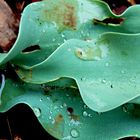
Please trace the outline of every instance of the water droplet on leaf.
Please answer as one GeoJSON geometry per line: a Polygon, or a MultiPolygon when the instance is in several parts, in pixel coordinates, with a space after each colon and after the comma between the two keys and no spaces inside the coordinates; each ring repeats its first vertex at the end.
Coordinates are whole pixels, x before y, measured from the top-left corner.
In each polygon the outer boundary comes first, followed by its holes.
{"type": "Polygon", "coordinates": [[[54,37],[52,40],[53,42],[57,40],[55,39],[54,37]]]}
{"type": "Polygon", "coordinates": [[[36,116],[36,117],[40,117],[41,113],[41,109],[36,107],[34,107],[33,110],[36,116]]]}
{"type": "Polygon", "coordinates": [[[88,106],[86,105],[84,105],[84,108],[88,108],[88,106]]]}
{"type": "Polygon", "coordinates": [[[62,38],[65,38],[65,35],[63,34],[61,34],[62,38]]]}
{"type": "Polygon", "coordinates": [[[123,70],[121,70],[121,73],[124,74],[126,72],[123,70]]]}
{"type": "Polygon", "coordinates": [[[83,113],[84,118],[85,117],[89,116],[88,115],[88,114],[85,110],[83,113]]]}
{"type": "Polygon", "coordinates": [[[106,80],[104,79],[101,81],[104,85],[106,82],[106,80]]]}
{"type": "Polygon", "coordinates": [[[79,133],[78,130],[74,129],[72,129],[70,133],[73,138],[75,138],[79,137],[79,133]]]}
{"type": "Polygon", "coordinates": [[[106,63],[105,66],[108,67],[109,65],[109,63],[106,63]]]}
{"type": "Polygon", "coordinates": [[[87,79],[84,77],[80,79],[82,80],[80,81],[85,81],[87,79]]]}

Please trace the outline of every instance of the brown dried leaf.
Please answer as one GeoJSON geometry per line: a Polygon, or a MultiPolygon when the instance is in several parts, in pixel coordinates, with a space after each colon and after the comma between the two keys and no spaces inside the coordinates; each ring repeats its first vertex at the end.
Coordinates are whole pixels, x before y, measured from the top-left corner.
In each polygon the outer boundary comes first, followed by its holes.
{"type": "Polygon", "coordinates": [[[135,5],[136,4],[135,0],[127,0],[131,5],[135,5]]]}
{"type": "Polygon", "coordinates": [[[12,46],[16,39],[17,35],[18,28],[19,22],[18,18],[17,20],[16,18],[12,11],[5,1],[4,0],[0,0],[0,48],[5,52],[7,52],[12,46]]]}
{"type": "Polygon", "coordinates": [[[20,136],[16,135],[14,136],[14,140],[22,140],[20,136]]]}

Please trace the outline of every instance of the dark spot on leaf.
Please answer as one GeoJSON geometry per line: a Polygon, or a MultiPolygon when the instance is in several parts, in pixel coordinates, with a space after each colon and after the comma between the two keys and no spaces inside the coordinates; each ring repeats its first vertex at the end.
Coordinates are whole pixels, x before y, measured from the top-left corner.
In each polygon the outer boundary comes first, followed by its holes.
{"type": "Polygon", "coordinates": [[[104,25],[111,24],[117,24],[115,25],[121,24],[124,20],[124,18],[115,18],[109,17],[111,18],[107,18],[103,20],[93,19],[93,23],[96,25],[97,24],[106,24],[104,25]]]}
{"type": "Polygon", "coordinates": [[[76,2],[72,2],[72,3],[68,1],[60,0],[59,1],[58,3],[58,1],[50,8],[46,7],[43,11],[42,16],[40,19],[40,21],[44,22],[48,21],[46,22],[51,22],[53,21],[57,26],[59,31],[61,31],[65,29],[65,28],[69,28],[73,30],[76,30],[77,20],[77,10],[75,5],[74,3],[76,2]]]}
{"type": "Polygon", "coordinates": [[[79,121],[80,117],[77,115],[73,114],[71,115],[70,116],[71,120],[78,121],[79,121]]]}
{"type": "Polygon", "coordinates": [[[34,51],[40,50],[40,46],[38,45],[33,45],[35,46],[30,46],[26,48],[21,52],[26,53],[34,51]]]}
{"type": "Polygon", "coordinates": [[[112,88],[113,88],[113,85],[109,86],[112,88]]]}
{"type": "Polygon", "coordinates": [[[76,25],[76,20],[75,11],[75,7],[69,4],[66,4],[66,9],[67,9],[64,15],[64,19],[63,24],[66,26],[74,28],[76,25]]]}
{"type": "Polygon", "coordinates": [[[58,114],[55,119],[55,125],[56,125],[60,124],[63,120],[64,119],[63,116],[64,115],[58,114]]]}
{"type": "Polygon", "coordinates": [[[68,106],[67,110],[71,115],[74,111],[73,108],[69,107],[68,106]]]}

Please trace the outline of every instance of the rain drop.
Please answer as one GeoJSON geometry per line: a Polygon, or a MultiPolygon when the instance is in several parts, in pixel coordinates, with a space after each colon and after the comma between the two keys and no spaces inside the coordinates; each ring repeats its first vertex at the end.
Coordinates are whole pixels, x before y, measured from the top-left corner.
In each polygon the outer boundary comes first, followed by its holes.
{"type": "Polygon", "coordinates": [[[82,29],[81,34],[84,34],[84,31],[82,29]]]}
{"type": "Polygon", "coordinates": [[[88,115],[88,114],[85,110],[83,113],[84,118],[85,117],[89,116],[88,115]]]}
{"type": "Polygon", "coordinates": [[[126,72],[123,70],[121,70],[121,73],[124,74],[126,72]]]}
{"type": "Polygon", "coordinates": [[[88,117],[92,117],[92,115],[90,114],[88,114],[88,117]]]}
{"type": "Polygon", "coordinates": [[[88,108],[88,106],[86,105],[84,105],[84,108],[88,108]]]}
{"type": "Polygon", "coordinates": [[[55,39],[54,37],[52,40],[53,42],[57,40],[55,39]]]}
{"type": "Polygon", "coordinates": [[[128,112],[128,110],[126,106],[124,104],[123,108],[122,106],[123,112],[126,112],[124,113],[128,112]]]}
{"type": "Polygon", "coordinates": [[[101,112],[97,112],[98,115],[101,115],[103,113],[101,112]]]}
{"type": "Polygon", "coordinates": [[[87,79],[84,77],[80,79],[82,80],[80,81],[85,81],[87,79]]]}
{"type": "Polygon", "coordinates": [[[65,103],[63,103],[63,107],[67,107],[67,104],[65,103]]]}
{"type": "Polygon", "coordinates": [[[101,81],[104,85],[106,82],[106,80],[104,79],[101,81]]]}
{"type": "Polygon", "coordinates": [[[68,51],[71,52],[71,48],[68,48],[68,51]]]}
{"type": "Polygon", "coordinates": [[[61,34],[62,38],[65,38],[65,35],[63,34],[61,34]]]}
{"type": "Polygon", "coordinates": [[[79,133],[78,130],[74,129],[72,129],[70,133],[73,138],[75,138],[79,137],[79,133]]]}
{"type": "Polygon", "coordinates": [[[134,113],[135,108],[134,104],[128,103],[130,104],[124,104],[122,107],[123,112],[128,113],[132,113],[133,112],[134,113]]]}
{"type": "Polygon", "coordinates": [[[88,32],[87,34],[88,38],[90,35],[88,32]]]}
{"type": "Polygon", "coordinates": [[[63,107],[61,104],[60,106],[61,110],[63,107]]]}
{"type": "Polygon", "coordinates": [[[129,80],[131,83],[135,83],[135,80],[136,79],[132,78],[129,80]]]}
{"type": "Polygon", "coordinates": [[[105,66],[108,67],[109,65],[109,63],[106,63],[105,66]]]}
{"type": "Polygon", "coordinates": [[[41,113],[41,109],[36,107],[34,107],[33,110],[36,116],[36,117],[40,117],[41,113]]]}

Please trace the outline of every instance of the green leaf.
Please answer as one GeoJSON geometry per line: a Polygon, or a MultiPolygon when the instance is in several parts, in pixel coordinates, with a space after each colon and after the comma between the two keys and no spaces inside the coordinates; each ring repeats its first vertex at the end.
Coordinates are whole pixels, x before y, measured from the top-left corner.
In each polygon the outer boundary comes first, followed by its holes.
{"type": "Polygon", "coordinates": [[[13,106],[17,104],[22,103],[26,104],[32,109],[40,123],[41,123],[45,130],[55,137],[59,139],[65,140],[69,139],[73,140],[74,139],[81,140],[88,139],[86,140],[95,139],[105,140],[112,139],[118,139],[127,136],[135,136],[139,137],[140,133],[139,131],[140,127],[139,123],[140,121],[139,117],[134,113],[135,107],[133,104],[123,106],[111,111],[105,113],[99,114],[91,110],[85,105],[81,99],[77,90],[73,89],[63,89],[65,90],[59,89],[51,90],[48,92],[44,91],[40,85],[23,84],[22,82],[17,82],[9,80],[6,80],[6,85],[3,92],[2,97],[2,103],[0,108],[0,112],[4,112],[8,110],[13,106]],[[71,113],[67,110],[73,110],[71,113]]]}
{"type": "Polygon", "coordinates": [[[10,51],[4,54],[0,54],[0,65],[4,64],[10,61],[15,70],[22,81],[13,81],[8,78],[1,96],[1,101],[0,112],[5,112],[13,106],[20,103],[25,103],[31,107],[41,124],[50,134],[59,139],[77,139],[81,140],[88,139],[98,139],[102,140],[115,139],[131,135],[140,137],[139,129],[139,119],[140,115],[139,110],[140,97],[139,90],[140,90],[139,55],[140,34],[139,5],[128,8],[122,15],[116,15],[112,13],[108,5],[104,2],[91,0],[58,0],[56,1],[50,0],[31,4],[26,7],[22,15],[18,38],[10,51]],[[100,112],[106,112],[101,115],[100,112]],[[130,103],[125,105],[125,103],[130,103]]]}
{"type": "Polygon", "coordinates": [[[99,40],[90,42],[78,40],[70,40],[66,42],[60,47],[47,59],[43,62],[39,64],[28,69],[18,69],[17,72],[21,78],[22,76],[26,82],[35,83],[45,83],[56,79],[62,77],[68,77],[74,79],[77,83],[82,97],[85,103],[92,109],[96,111],[101,112],[107,111],[117,107],[139,96],[140,85],[139,76],[139,43],[140,35],[126,35],[109,33],[103,35],[99,40]]]}
{"type": "Polygon", "coordinates": [[[55,2],[52,0],[42,2],[34,3],[27,6],[24,11],[21,18],[18,38],[12,48],[9,52],[4,54],[0,54],[0,63],[2,64],[14,58],[14,63],[18,63],[21,67],[23,65],[30,66],[34,65],[43,61],[56,49],[65,41],[72,38],[86,40],[90,39],[95,38],[99,35],[104,32],[111,32],[134,33],[139,33],[139,15],[140,9],[139,11],[139,6],[135,6],[128,9],[123,15],[117,16],[112,13],[109,7],[106,3],[100,1],[86,0],[81,0],[77,1],[73,0],[65,0],[65,2],[58,0],[55,2]],[[125,20],[119,25],[94,25],[93,19],[103,20],[107,18],[115,18],[117,19],[121,18],[125,20]],[[21,52],[26,48],[35,45],[40,45],[40,50],[35,51],[26,53],[21,52]],[[28,27],[27,25],[28,22],[28,27]]]}

